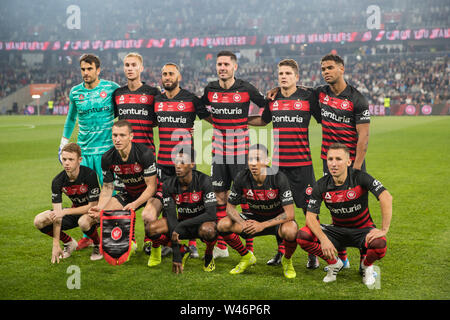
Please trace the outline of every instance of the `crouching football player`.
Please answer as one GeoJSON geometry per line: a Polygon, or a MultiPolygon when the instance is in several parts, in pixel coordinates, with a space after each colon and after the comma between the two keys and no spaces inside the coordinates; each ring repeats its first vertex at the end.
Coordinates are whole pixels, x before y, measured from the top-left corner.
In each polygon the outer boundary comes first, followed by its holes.
{"type": "MultiPolygon", "coordinates": [[[[133,137],[132,126],[127,120],[119,120],[113,124],[112,131],[112,139],[115,146],[109,150],[102,156],[103,188],[100,195],[98,205],[90,208],[88,217],[93,221],[99,221],[101,210],[132,210],[136,211],[143,207],[143,217],[146,210],[150,210],[151,202],[149,201],[156,191],[156,165],[152,150],[143,145],[132,142],[133,137]],[[124,190],[114,195],[114,174],[116,174],[124,184],[124,190]]],[[[137,246],[134,233],[132,235],[132,255],[136,252],[137,246]]]]}
{"type": "MultiPolygon", "coordinates": [[[[175,158],[174,162],[176,176],[168,178],[163,185],[163,217],[151,223],[146,231],[154,244],[167,245],[171,240],[173,252],[173,272],[178,274],[183,272],[185,262],[190,254],[190,249],[185,245],[180,246],[179,240],[200,238],[206,244],[204,270],[209,273],[215,269],[213,250],[217,238],[216,223],[216,207],[217,203],[211,179],[208,175],[193,169],[195,165],[195,151],[188,146],[174,149],[175,158]]],[[[150,268],[157,265],[161,262],[161,251],[152,249],[149,264],[150,268]]]]}
{"type": "Polygon", "coordinates": [[[59,262],[60,258],[68,258],[77,247],[77,242],[63,231],[71,229],[80,226],[81,230],[93,240],[94,244],[94,250],[90,260],[97,260],[102,258],[98,251],[99,243],[99,238],[96,224],[87,222],[87,214],[89,209],[97,204],[100,192],[97,174],[94,170],[82,165],[81,148],[75,143],[69,143],[62,148],[61,155],[61,159],[64,170],[55,177],[52,182],[52,202],[53,210],[48,210],[38,214],[35,218],[34,223],[35,227],[43,233],[53,237],[53,243],[51,263],[59,262]],[[62,194],[65,193],[72,202],[72,208],[62,208],[62,194]],[[64,244],[64,248],[62,251],[60,245],[60,239],[64,244]]]}
{"type": "Polygon", "coordinates": [[[236,274],[244,272],[247,267],[256,263],[256,259],[252,252],[244,247],[239,237],[248,238],[265,235],[274,235],[283,241],[285,248],[285,254],[282,259],[283,272],[286,278],[296,278],[296,273],[291,258],[297,246],[296,237],[298,228],[295,218],[292,193],[286,176],[281,172],[275,173],[273,169],[268,166],[269,161],[267,147],[257,144],[249,147],[248,162],[248,168],[238,173],[228,199],[227,210],[227,216],[219,221],[217,228],[227,243],[241,255],[241,262],[229,273],[236,274]],[[239,214],[235,207],[242,203],[247,203],[249,209],[239,214]]]}
{"type": "Polygon", "coordinates": [[[325,176],[318,180],[314,187],[308,206],[306,218],[306,226],[299,230],[297,242],[308,253],[316,255],[325,260],[328,264],[327,274],[323,280],[325,282],[331,282],[336,280],[336,276],[343,266],[343,262],[335,254],[344,247],[356,247],[366,254],[360,265],[364,284],[372,286],[375,282],[373,263],[383,257],[386,252],[386,235],[389,229],[392,213],[392,197],[380,182],[365,172],[351,168],[352,163],[348,149],[344,144],[334,143],[329,148],[327,155],[327,163],[330,174],[325,176]],[[374,194],[380,202],[382,221],[381,229],[377,229],[370,215],[368,205],[368,191],[374,194]],[[316,220],[323,200],[332,215],[332,225],[322,225],[316,220]]]}

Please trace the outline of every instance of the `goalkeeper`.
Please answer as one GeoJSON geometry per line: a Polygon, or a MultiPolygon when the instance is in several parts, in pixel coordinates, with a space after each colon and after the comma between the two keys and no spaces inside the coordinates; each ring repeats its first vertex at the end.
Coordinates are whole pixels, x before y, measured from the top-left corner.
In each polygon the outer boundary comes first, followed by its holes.
{"type": "MultiPolygon", "coordinates": [[[[78,131],[77,143],[81,148],[83,156],[82,165],[83,165],[95,170],[102,186],[103,182],[103,176],[101,166],[101,160],[102,156],[105,152],[113,147],[112,138],[112,128],[114,116],[113,93],[120,86],[114,82],[105,80],[99,78],[100,70],[100,60],[96,55],[90,54],[83,54],[80,58],[80,68],[83,82],[73,87],[70,92],[70,103],[59,150],[59,157],[61,162],[61,150],[69,141],[75,127],[76,122],[78,117],[79,133],[78,131]]],[[[92,240],[84,236],[78,243],[78,250],[82,249],[90,245],[92,240]]]]}

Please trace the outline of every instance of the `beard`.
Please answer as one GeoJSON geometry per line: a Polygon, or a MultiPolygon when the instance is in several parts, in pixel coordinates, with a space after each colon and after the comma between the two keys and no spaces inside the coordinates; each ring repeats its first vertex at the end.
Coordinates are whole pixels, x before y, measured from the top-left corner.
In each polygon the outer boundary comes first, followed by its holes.
{"type": "Polygon", "coordinates": [[[179,81],[177,80],[170,85],[163,84],[163,88],[168,91],[172,91],[176,88],[178,87],[179,83],[179,81]]]}

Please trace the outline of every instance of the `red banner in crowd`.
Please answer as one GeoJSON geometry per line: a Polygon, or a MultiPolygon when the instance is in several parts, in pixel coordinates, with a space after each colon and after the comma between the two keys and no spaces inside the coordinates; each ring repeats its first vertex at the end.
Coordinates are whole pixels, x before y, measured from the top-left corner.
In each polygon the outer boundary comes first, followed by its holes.
{"type": "Polygon", "coordinates": [[[104,40],[52,41],[0,41],[0,51],[36,51],[99,50],[124,49],[155,48],[214,47],[258,46],[263,45],[318,43],[357,42],[407,40],[440,39],[446,39],[450,38],[450,28],[436,28],[434,29],[423,29],[415,30],[409,29],[388,31],[384,30],[376,30],[356,32],[317,33],[307,34],[288,34],[257,36],[235,36],[203,37],[172,38],[148,39],[104,40]]]}

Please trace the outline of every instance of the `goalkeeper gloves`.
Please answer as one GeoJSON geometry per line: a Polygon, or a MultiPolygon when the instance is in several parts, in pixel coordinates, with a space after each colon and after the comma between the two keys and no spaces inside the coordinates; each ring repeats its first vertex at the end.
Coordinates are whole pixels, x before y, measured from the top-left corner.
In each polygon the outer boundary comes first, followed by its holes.
{"type": "Polygon", "coordinates": [[[61,164],[62,164],[62,157],[61,155],[63,147],[69,143],[69,139],[68,139],[64,137],[62,137],[61,140],[58,153],[58,158],[61,164]]]}

